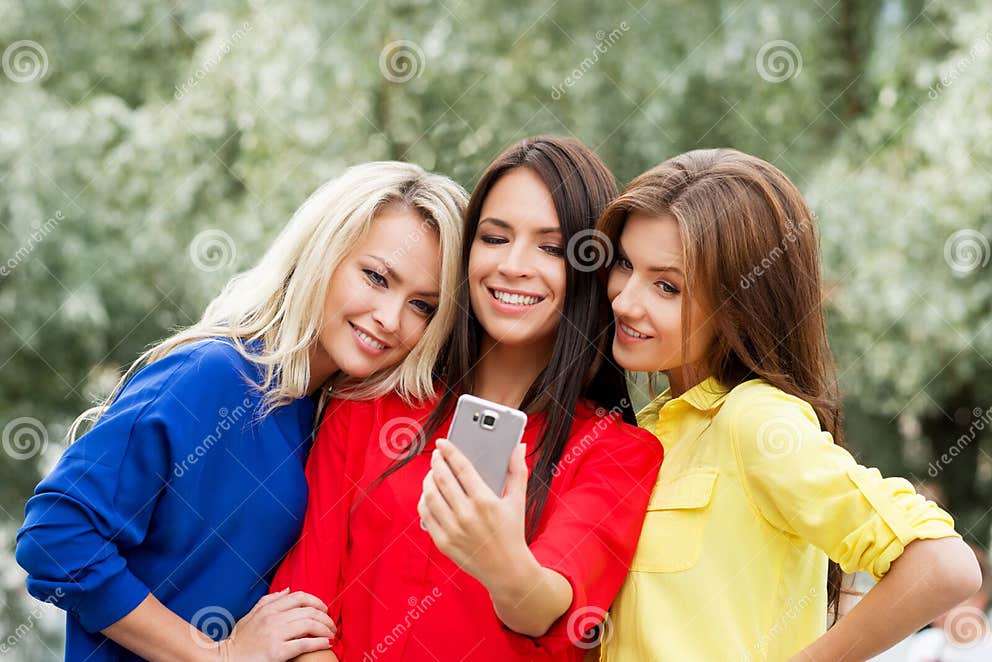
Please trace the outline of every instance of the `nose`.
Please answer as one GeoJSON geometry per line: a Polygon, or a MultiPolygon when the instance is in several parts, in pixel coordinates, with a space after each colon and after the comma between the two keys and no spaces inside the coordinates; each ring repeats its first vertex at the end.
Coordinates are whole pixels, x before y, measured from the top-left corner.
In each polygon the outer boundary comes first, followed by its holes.
{"type": "Polygon", "coordinates": [[[639,297],[639,287],[635,278],[631,277],[625,282],[621,291],[612,299],[611,304],[615,316],[633,320],[642,317],[645,313],[645,309],[639,297]]]}
{"type": "Polygon", "coordinates": [[[526,277],[532,275],[532,268],[528,265],[526,255],[527,246],[525,242],[518,241],[511,244],[508,251],[504,254],[504,258],[499,262],[498,271],[502,276],[509,278],[518,277],[526,277]]]}
{"type": "Polygon", "coordinates": [[[399,330],[402,311],[406,300],[398,296],[393,296],[380,301],[378,305],[372,311],[372,318],[385,333],[394,334],[399,330]]]}

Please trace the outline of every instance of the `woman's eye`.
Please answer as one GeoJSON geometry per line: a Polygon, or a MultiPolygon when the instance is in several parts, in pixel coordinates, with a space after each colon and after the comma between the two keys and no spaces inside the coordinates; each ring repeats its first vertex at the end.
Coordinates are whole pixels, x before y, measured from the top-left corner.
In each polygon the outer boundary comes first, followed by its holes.
{"type": "Polygon", "coordinates": [[[680,292],[676,287],[665,281],[658,281],[656,284],[667,294],[679,294],[680,292]]]}
{"type": "Polygon", "coordinates": [[[377,271],[370,269],[363,269],[363,271],[366,275],[369,281],[375,285],[384,287],[387,285],[387,281],[385,277],[377,271]]]}
{"type": "Polygon", "coordinates": [[[564,255],[564,251],[560,246],[552,245],[549,245],[540,247],[548,254],[556,257],[560,257],[564,255]]]}
{"type": "Polygon", "coordinates": [[[632,264],[625,256],[619,256],[614,265],[622,270],[627,271],[632,270],[632,264]]]}
{"type": "Polygon", "coordinates": [[[417,311],[425,316],[430,316],[436,311],[435,307],[421,300],[415,300],[411,302],[414,307],[417,311]]]}
{"type": "Polygon", "coordinates": [[[480,237],[481,241],[487,244],[503,244],[508,243],[508,240],[502,237],[487,235],[481,235],[480,237]]]}

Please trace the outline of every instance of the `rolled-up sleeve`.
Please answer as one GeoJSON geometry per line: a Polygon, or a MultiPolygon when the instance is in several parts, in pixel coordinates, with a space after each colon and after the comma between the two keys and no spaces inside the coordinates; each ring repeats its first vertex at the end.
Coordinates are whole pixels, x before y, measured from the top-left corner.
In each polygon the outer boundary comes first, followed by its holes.
{"type": "Polygon", "coordinates": [[[156,505],[168,483],[177,444],[191,445],[203,437],[204,426],[213,426],[215,409],[234,389],[242,389],[225,353],[184,350],[169,355],[138,370],[90,431],[68,447],[51,473],[40,482],[25,507],[25,521],[17,533],[16,560],[28,573],[26,584],[29,594],[69,612],[87,632],[99,632],[127,615],[155,588],[148,586],[128,568],[126,553],[145,541],[156,505]]]}
{"type": "Polygon", "coordinates": [[[877,469],[862,466],[844,449],[834,443],[831,435],[821,429],[813,408],[801,399],[770,389],[735,405],[728,432],[734,443],[743,483],[753,505],[770,525],[820,548],[846,572],[866,571],[879,580],[913,540],[957,536],[952,518],[935,504],[926,500],[904,478],[883,478],[877,469]]]}

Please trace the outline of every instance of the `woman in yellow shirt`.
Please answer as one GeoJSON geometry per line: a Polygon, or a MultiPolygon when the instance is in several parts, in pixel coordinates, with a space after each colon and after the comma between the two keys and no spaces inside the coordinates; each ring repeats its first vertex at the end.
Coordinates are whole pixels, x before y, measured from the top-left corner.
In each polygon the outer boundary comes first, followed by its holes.
{"type": "Polygon", "coordinates": [[[671,387],[639,414],[639,423],[657,434],[666,454],[650,503],[632,569],[612,608],[600,653],[603,661],[863,660],[888,648],[980,588],[980,578],[974,555],[955,532],[949,515],[917,494],[907,481],[861,466],[840,445],[840,405],[822,311],[817,236],[811,213],[797,188],[777,169],[763,160],[731,150],[699,150],[677,156],[636,178],[604,213],[599,226],[615,247],[607,285],[617,321],[613,348],[618,363],[630,371],[665,371],[671,387]],[[882,581],[848,614],[827,631],[828,606],[836,606],[841,570],[870,572],[882,581]]]}

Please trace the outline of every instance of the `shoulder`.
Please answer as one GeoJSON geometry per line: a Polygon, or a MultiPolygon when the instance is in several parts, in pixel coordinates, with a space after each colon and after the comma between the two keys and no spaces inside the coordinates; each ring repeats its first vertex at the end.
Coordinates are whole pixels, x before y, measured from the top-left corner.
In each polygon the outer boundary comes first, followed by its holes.
{"type": "Polygon", "coordinates": [[[791,467],[802,458],[810,458],[809,453],[827,450],[832,444],[831,436],[822,430],[819,420],[811,404],[762,380],[753,380],[741,384],[730,391],[723,406],[713,422],[721,436],[729,439],[735,448],[740,460],[747,466],[791,467]]]}
{"type": "Polygon", "coordinates": [[[761,379],[755,379],[741,383],[729,391],[717,415],[715,422],[737,426],[752,427],[760,424],[771,418],[785,419],[799,422],[804,420],[819,425],[815,410],[808,402],[796,396],[789,394],[766,381],[761,379]]]}
{"type": "Polygon", "coordinates": [[[360,418],[372,425],[386,425],[395,420],[422,422],[431,412],[437,400],[409,401],[395,392],[391,392],[375,398],[365,399],[330,398],[321,425],[330,423],[336,418],[360,418]]]}
{"type": "Polygon", "coordinates": [[[127,407],[144,404],[146,412],[176,409],[189,413],[220,404],[249,406],[261,398],[262,394],[254,384],[260,376],[256,364],[241,355],[229,340],[221,338],[210,338],[181,344],[164,356],[140,368],[124,387],[112,408],[127,407]]]}
{"type": "Polygon", "coordinates": [[[618,412],[608,410],[591,402],[582,400],[576,409],[572,430],[570,450],[588,450],[597,449],[607,452],[616,458],[625,453],[638,460],[647,462],[660,461],[663,454],[663,447],[655,435],[646,429],[624,422],[618,412]]]}

